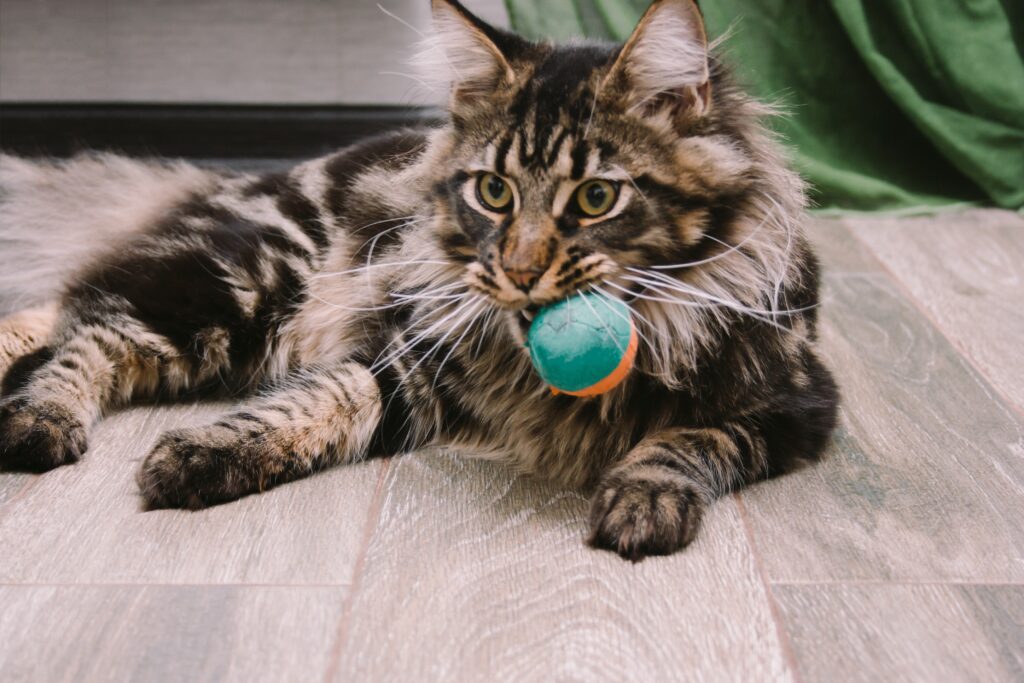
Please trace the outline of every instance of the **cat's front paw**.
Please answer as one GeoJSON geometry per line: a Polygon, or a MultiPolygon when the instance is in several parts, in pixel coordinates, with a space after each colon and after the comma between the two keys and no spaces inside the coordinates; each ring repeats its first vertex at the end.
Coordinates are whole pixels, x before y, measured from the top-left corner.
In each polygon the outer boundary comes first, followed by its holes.
{"type": "Polygon", "coordinates": [[[76,462],[87,449],[87,428],[72,410],[53,401],[35,402],[21,396],[13,396],[0,403],[0,468],[38,472],[46,471],[65,464],[76,462]]]}
{"type": "Polygon", "coordinates": [[[692,483],[678,477],[652,478],[645,472],[631,472],[628,467],[620,471],[610,473],[603,481],[592,499],[590,517],[591,534],[587,542],[593,547],[612,551],[636,563],[647,556],[670,554],[688,545],[694,538],[700,525],[704,505],[692,483]]]}
{"type": "Polygon", "coordinates": [[[255,446],[251,440],[244,440],[215,426],[205,428],[176,430],[165,433],[144,461],[136,477],[146,509],[173,508],[198,509],[236,499],[261,488],[252,469],[252,451],[255,446]]]}

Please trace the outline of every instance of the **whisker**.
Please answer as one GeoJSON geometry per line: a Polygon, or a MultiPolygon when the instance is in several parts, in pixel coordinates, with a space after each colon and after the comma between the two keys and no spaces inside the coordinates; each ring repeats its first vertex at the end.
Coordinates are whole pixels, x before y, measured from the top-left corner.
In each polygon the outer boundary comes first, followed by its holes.
{"type": "Polygon", "coordinates": [[[451,324],[441,337],[431,347],[428,351],[419,358],[415,364],[404,373],[398,384],[402,386],[420,365],[435,354],[454,331],[461,325],[474,316],[479,305],[479,300],[469,300],[467,304],[455,310],[462,313],[457,320],[451,324]]]}
{"type": "MultiPolygon", "coordinates": [[[[665,294],[664,290],[667,286],[653,281],[644,281],[627,277],[626,279],[642,284],[669,298],[657,300],[667,303],[672,303],[685,306],[712,310],[720,306],[741,313],[777,328],[789,332],[793,331],[775,322],[772,318],[765,317],[765,315],[773,315],[772,311],[766,311],[748,307],[738,302],[734,302],[697,291],[677,290],[694,296],[698,296],[711,301],[710,304],[683,300],[672,298],[670,294],[665,294]]],[[[642,295],[641,298],[651,298],[642,295]]]]}
{"type": "MultiPolygon", "coordinates": [[[[407,340],[403,340],[400,333],[396,333],[394,337],[388,342],[374,360],[369,366],[371,371],[380,366],[381,369],[401,356],[406,350],[407,340]]],[[[437,305],[431,312],[438,313],[442,311],[455,303],[454,301],[446,301],[437,305]]]]}
{"type": "Polygon", "coordinates": [[[445,364],[451,357],[473,326],[480,318],[478,317],[482,311],[478,307],[470,316],[469,320],[459,324],[465,324],[465,328],[460,336],[456,339],[448,353],[441,362],[438,367],[431,385],[431,391],[434,391],[442,370],[445,364]]]}
{"type": "MultiPolygon", "coordinates": [[[[625,348],[619,343],[610,327],[604,321],[589,301],[589,297],[581,297],[582,300],[595,317],[600,321],[606,332],[621,353],[625,353],[625,348]]],[[[609,309],[614,310],[610,303],[606,302],[604,303],[609,309]]]]}
{"type": "Polygon", "coordinates": [[[422,38],[426,37],[424,33],[408,22],[392,12],[388,10],[379,3],[377,3],[377,8],[385,14],[410,29],[422,38]]]}
{"type": "Polygon", "coordinates": [[[650,206],[650,201],[646,194],[641,189],[636,182],[632,175],[621,166],[616,164],[612,166],[613,169],[618,171],[623,174],[631,185],[642,199],[646,205],[650,206]]]}
{"type": "Polygon", "coordinates": [[[451,291],[451,287],[444,290],[421,292],[410,294],[395,292],[391,293],[391,297],[400,301],[436,300],[440,300],[461,298],[468,290],[468,286],[460,282],[455,284],[462,287],[462,291],[444,294],[443,291],[451,291]]]}
{"type": "Polygon", "coordinates": [[[369,306],[365,307],[349,306],[328,301],[314,293],[309,292],[309,296],[324,304],[336,309],[355,312],[372,312],[390,309],[406,305],[406,302],[399,302],[387,304],[382,304],[378,306],[369,306]]]}
{"type": "Polygon", "coordinates": [[[628,270],[643,274],[644,278],[626,275],[622,277],[628,280],[647,285],[659,285],[664,288],[715,302],[729,307],[763,315],[791,315],[804,312],[817,307],[817,305],[785,310],[775,309],[758,309],[738,301],[719,297],[671,278],[659,273],[647,273],[640,269],[629,267],[628,270]]]}
{"type": "MultiPolygon", "coordinates": [[[[377,242],[383,237],[396,230],[411,227],[429,221],[429,218],[421,218],[414,220],[408,220],[386,229],[363,241],[356,249],[352,250],[353,254],[358,253],[365,245],[370,244],[369,252],[371,254],[377,242]]],[[[362,227],[364,228],[388,222],[389,221],[385,220],[369,224],[362,227]]],[[[367,256],[367,263],[371,259],[367,256]]],[[[354,234],[360,230],[358,230],[351,233],[354,234]]]]}
{"type": "Polygon", "coordinates": [[[372,262],[374,250],[379,240],[393,231],[402,228],[407,228],[421,222],[426,219],[419,219],[401,223],[382,231],[373,237],[363,242],[357,250],[352,253],[358,253],[356,252],[369,242],[369,247],[367,252],[365,265],[366,269],[366,282],[367,286],[372,286],[372,279],[369,267],[373,265],[372,262]]]}
{"type": "Polygon", "coordinates": [[[367,264],[359,267],[341,271],[335,271],[311,275],[309,279],[319,279],[328,277],[332,277],[361,272],[367,269],[386,267],[396,267],[414,265],[452,265],[451,262],[438,260],[407,260],[409,261],[385,262],[373,264],[367,264]]]}
{"type": "MultiPolygon", "coordinates": [[[[452,310],[447,313],[444,317],[432,324],[410,341],[381,361],[376,360],[369,368],[373,375],[377,374],[388,365],[407,353],[421,341],[449,321],[454,317],[464,311],[466,306],[474,302],[472,300],[468,300],[457,306],[452,310]]],[[[449,302],[440,304],[438,310],[454,303],[454,300],[449,302]]]]}
{"type": "MultiPolygon", "coordinates": [[[[414,215],[394,217],[390,217],[369,223],[350,231],[350,234],[357,234],[370,227],[394,221],[406,221],[414,219],[418,221],[425,219],[414,214],[414,215]]],[[[408,223],[401,223],[400,225],[394,227],[400,227],[408,223]]]]}
{"type": "MultiPolygon", "coordinates": [[[[768,220],[768,215],[766,215],[754,230],[734,245],[729,246],[727,250],[703,259],[675,264],[662,264],[649,266],[651,269],[660,270],[673,270],[693,267],[707,264],[723,258],[740,249],[746,244],[756,237],[768,220]]],[[[720,243],[726,244],[720,240],[714,240],[720,243]]]]}
{"type": "MultiPolygon", "coordinates": [[[[654,325],[637,311],[628,302],[622,301],[629,309],[631,315],[639,319],[647,325],[652,330],[656,330],[654,325]]],[[[590,287],[599,293],[605,298],[610,299],[615,297],[601,288],[595,283],[590,283],[590,287]]],[[[602,302],[609,310],[623,319],[629,321],[622,313],[606,301],[602,300],[602,302]]],[[[638,335],[649,347],[653,346],[648,338],[640,331],[639,326],[635,326],[638,335]]]]}
{"type": "Polygon", "coordinates": [[[696,302],[683,300],[675,298],[669,298],[654,296],[644,293],[639,293],[609,281],[605,281],[605,284],[621,291],[633,297],[650,301],[674,304],[692,308],[709,308],[710,306],[696,302]]]}
{"type": "Polygon", "coordinates": [[[488,327],[490,325],[499,309],[495,307],[491,307],[485,315],[482,325],[481,333],[478,338],[474,349],[471,353],[471,355],[474,360],[479,357],[479,354],[483,344],[483,341],[489,332],[488,327]]]}
{"type": "MultiPolygon", "coordinates": [[[[394,297],[400,299],[395,302],[363,307],[359,306],[349,306],[326,300],[315,293],[309,292],[310,297],[335,309],[357,312],[372,312],[386,310],[408,305],[410,304],[408,300],[420,298],[433,300],[433,299],[456,298],[455,295],[443,297],[436,297],[430,296],[418,297],[413,295],[397,293],[389,293],[394,297]]],[[[460,286],[466,286],[461,282],[456,282],[445,286],[429,290],[424,290],[423,294],[431,294],[440,293],[451,290],[460,286]]]]}

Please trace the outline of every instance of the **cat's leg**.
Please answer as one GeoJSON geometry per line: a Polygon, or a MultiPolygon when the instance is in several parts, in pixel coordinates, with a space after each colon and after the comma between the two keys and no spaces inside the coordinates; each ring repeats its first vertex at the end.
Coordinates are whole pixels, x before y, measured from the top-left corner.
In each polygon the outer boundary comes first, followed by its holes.
{"type": "Polygon", "coordinates": [[[837,421],[838,388],[828,371],[813,353],[806,352],[801,373],[795,376],[789,392],[781,394],[773,407],[710,427],[675,427],[647,436],[603,475],[591,502],[589,544],[614,551],[635,562],[645,556],[670,554],[693,541],[706,508],[715,498],[748,484],[793,470],[821,458],[837,421]]]}
{"type": "Polygon", "coordinates": [[[145,504],[150,508],[173,507],[199,508],[236,499],[338,464],[352,461],[363,456],[380,419],[382,408],[378,383],[367,368],[354,362],[327,369],[305,368],[272,392],[252,399],[211,426],[170,431],[164,435],[144,462],[137,478],[145,504]]]}
{"type": "Polygon", "coordinates": [[[0,401],[0,466],[5,468],[43,471],[77,460],[86,449],[89,428],[104,412],[141,391],[150,393],[160,383],[162,371],[167,369],[170,350],[135,320],[111,314],[105,322],[84,322],[72,312],[65,311],[56,331],[48,343],[48,359],[30,373],[20,387],[0,401]]]}
{"type": "Polygon", "coordinates": [[[0,319],[0,395],[10,392],[15,385],[19,384],[23,374],[41,364],[46,344],[56,324],[58,306],[56,302],[16,312],[0,319]],[[25,372],[19,372],[24,365],[25,372]]]}
{"type": "Polygon", "coordinates": [[[662,431],[641,442],[603,476],[591,503],[591,545],[617,552],[624,557],[636,561],[648,555],[668,554],[690,543],[698,531],[705,508],[717,497],[763,475],[767,460],[766,443],[756,429],[737,424],[714,428],[679,428],[662,431]]]}
{"type": "Polygon", "coordinates": [[[669,554],[689,544],[698,532],[705,509],[719,496],[753,482],[784,473],[821,457],[836,420],[835,386],[826,375],[819,386],[794,401],[796,409],[753,416],[709,428],[670,428],[644,439],[602,477],[591,502],[589,544],[613,551],[636,562],[646,556],[669,554]]]}

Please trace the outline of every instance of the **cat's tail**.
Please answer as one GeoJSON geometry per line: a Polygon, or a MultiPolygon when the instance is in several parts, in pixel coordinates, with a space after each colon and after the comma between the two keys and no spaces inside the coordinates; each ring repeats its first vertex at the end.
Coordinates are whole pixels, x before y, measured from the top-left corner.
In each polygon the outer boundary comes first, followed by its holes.
{"type": "Polygon", "coordinates": [[[110,154],[92,153],[61,161],[35,160],[0,154],[0,314],[55,300],[70,276],[100,253],[116,249],[118,244],[134,232],[145,229],[176,204],[216,182],[216,174],[182,162],[164,163],[146,162],[110,154]]]}

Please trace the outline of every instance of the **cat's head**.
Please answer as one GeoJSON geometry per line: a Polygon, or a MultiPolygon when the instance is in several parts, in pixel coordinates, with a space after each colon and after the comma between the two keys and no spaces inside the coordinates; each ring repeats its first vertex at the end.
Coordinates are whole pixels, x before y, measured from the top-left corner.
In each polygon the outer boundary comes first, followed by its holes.
{"type": "Polygon", "coordinates": [[[744,217],[756,219],[764,205],[764,188],[782,177],[756,118],[764,111],[730,85],[710,53],[701,14],[692,0],[655,0],[624,45],[583,42],[565,45],[531,42],[482,22],[454,0],[433,0],[434,49],[428,51],[426,75],[446,74],[451,120],[445,178],[439,185],[439,202],[452,227],[447,246],[467,262],[467,282],[506,309],[528,309],[591,287],[619,297],[644,287],[635,281],[644,270],[700,261],[736,242],[736,226],[744,217]]]}

